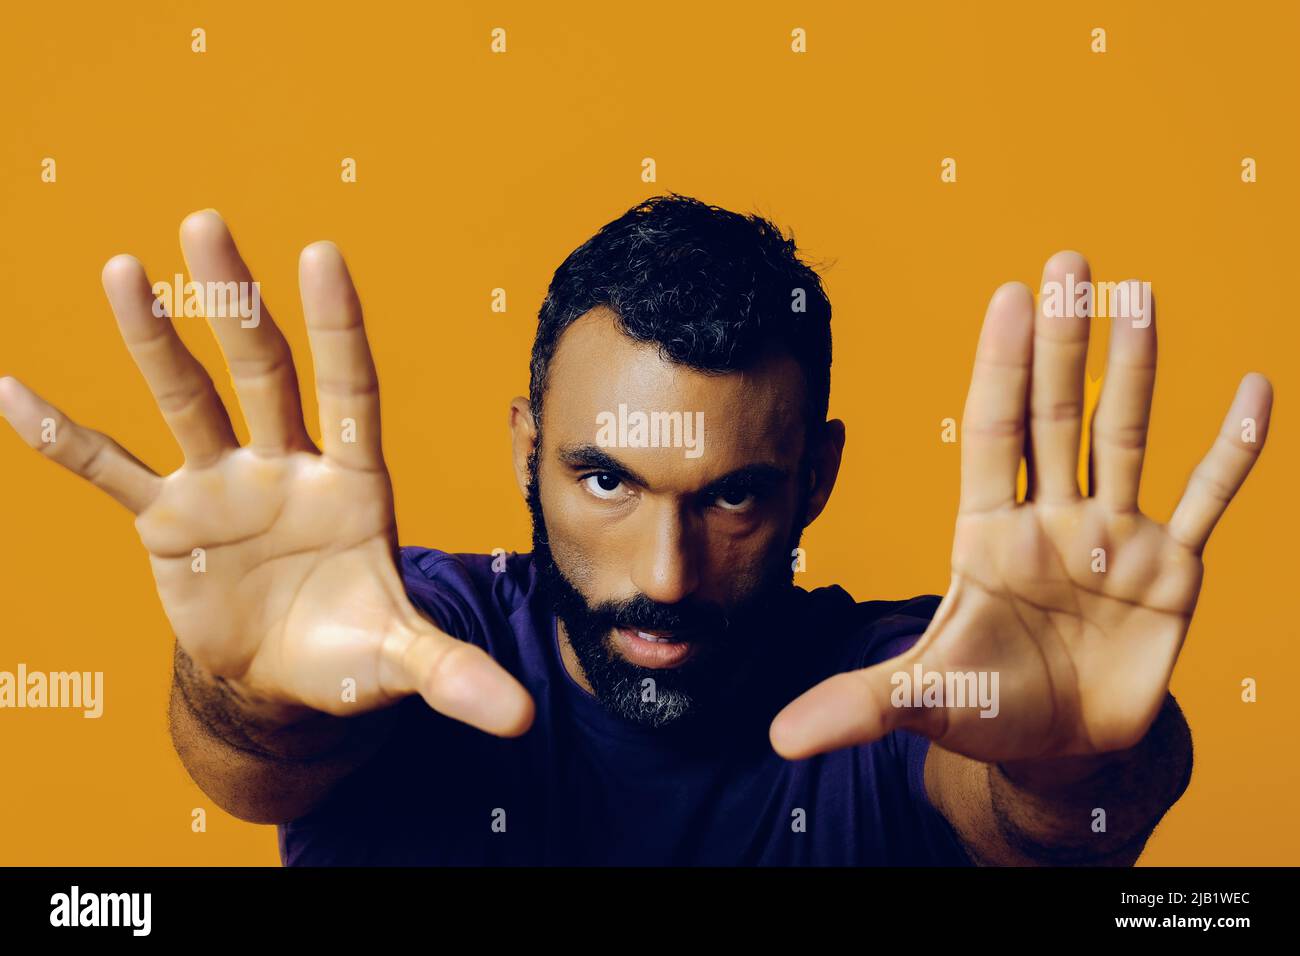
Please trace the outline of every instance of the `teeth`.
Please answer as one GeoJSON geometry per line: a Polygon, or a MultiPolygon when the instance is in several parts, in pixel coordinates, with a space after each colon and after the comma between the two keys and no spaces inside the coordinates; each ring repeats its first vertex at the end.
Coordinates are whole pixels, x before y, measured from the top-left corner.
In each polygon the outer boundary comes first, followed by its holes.
{"type": "Polygon", "coordinates": [[[639,630],[635,633],[642,639],[658,643],[671,643],[670,639],[655,636],[639,630]]]}

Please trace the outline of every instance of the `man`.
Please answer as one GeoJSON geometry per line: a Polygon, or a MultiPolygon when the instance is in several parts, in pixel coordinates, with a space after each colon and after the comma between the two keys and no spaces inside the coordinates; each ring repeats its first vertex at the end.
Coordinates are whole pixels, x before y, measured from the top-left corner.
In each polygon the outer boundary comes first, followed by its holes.
{"type": "MultiPolygon", "coordinates": [[[[1131,864],[1191,776],[1190,732],[1167,688],[1200,589],[1205,540],[1257,457],[1267,431],[1272,386],[1259,374],[1245,376],[1219,435],[1166,526],[1140,515],[1136,506],[1157,355],[1153,317],[1112,321],[1108,372],[1093,424],[1087,493],[1076,480],[1089,314],[1050,315],[1019,282],[999,287],[988,306],[961,428],[961,497],[947,595],[858,603],[837,586],[808,592],[792,585],[801,531],[822,512],[838,477],[846,426],[826,419],[830,380],[830,307],[817,276],[772,224],[671,194],[636,205],[569,256],[550,283],[533,348],[530,395],[509,406],[516,478],[534,519],[531,555],[461,555],[399,546],[381,444],[377,380],[350,275],[333,244],[305,248],[299,276],[315,367],[323,449],[307,436],[290,351],[271,316],[213,318],[251,436],[241,449],[209,376],[178,339],[137,260],[117,256],[105,267],[104,284],[123,335],[187,459],[176,473],[160,478],[104,436],[72,423],[12,378],[0,379],[0,410],[28,442],[102,488],[134,512],[177,643],[171,715],[175,747],[199,787],[237,818],[279,825],[285,863],[865,864],[1131,864]],[[1016,496],[1021,457],[1029,475],[1024,501],[1016,496]]],[[[222,219],[209,210],[187,218],[181,236],[189,271],[199,283],[252,282],[222,219]]],[[[1064,252],[1047,262],[1043,283],[1088,283],[1088,263],[1064,252]]]]}

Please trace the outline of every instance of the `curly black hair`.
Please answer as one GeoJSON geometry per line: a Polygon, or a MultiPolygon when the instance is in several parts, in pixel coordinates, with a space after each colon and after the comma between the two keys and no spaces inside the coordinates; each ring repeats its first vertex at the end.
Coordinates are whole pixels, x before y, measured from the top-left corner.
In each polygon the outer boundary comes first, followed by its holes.
{"type": "Polygon", "coordinates": [[[829,398],[831,357],[830,304],[817,271],[800,259],[792,233],[788,240],[776,225],[757,215],[746,216],[672,192],[639,202],[572,252],[556,270],[541,308],[531,357],[530,404],[539,428],[549,365],[563,330],[585,313],[602,304],[614,311],[622,331],[635,340],[657,344],[665,360],[709,373],[741,370],[774,344],[797,359],[806,381],[805,408],[810,436],[825,422],[829,398]]]}

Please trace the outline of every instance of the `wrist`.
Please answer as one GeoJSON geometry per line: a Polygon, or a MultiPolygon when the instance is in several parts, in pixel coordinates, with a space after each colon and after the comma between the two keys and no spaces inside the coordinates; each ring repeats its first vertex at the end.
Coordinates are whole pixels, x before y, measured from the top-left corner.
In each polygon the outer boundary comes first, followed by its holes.
{"type": "Polygon", "coordinates": [[[994,762],[992,769],[1017,790],[1046,795],[1057,793],[1075,787],[1115,763],[1119,754],[1110,753],[1095,755],[1087,755],[1027,760],[994,762]]]}

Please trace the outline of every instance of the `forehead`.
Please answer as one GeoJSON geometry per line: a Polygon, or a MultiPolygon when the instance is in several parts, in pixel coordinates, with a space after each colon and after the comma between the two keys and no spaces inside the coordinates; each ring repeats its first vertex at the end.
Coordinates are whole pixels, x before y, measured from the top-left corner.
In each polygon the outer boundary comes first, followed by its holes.
{"type": "Polygon", "coordinates": [[[665,361],[655,343],[638,342],[620,331],[614,313],[602,305],[584,314],[563,332],[550,364],[544,403],[544,442],[564,445],[595,443],[600,415],[617,415],[622,404],[628,412],[703,413],[704,434],[703,455],[686,460],[679,450],[624,447],[610,450],[630,466],[660,460],[693,469],[706,480],[755,462],[791,464],[802,451],[804,380],[797,362],[788,353],[770,352],[742,370],[713,374],[665,361]]]}

